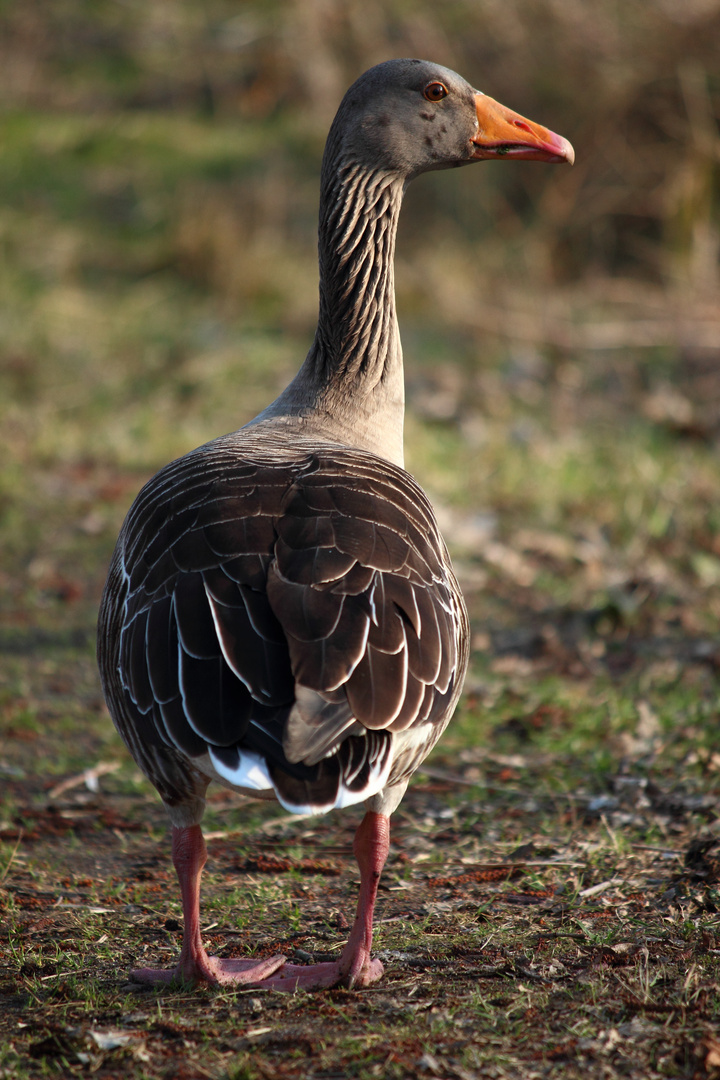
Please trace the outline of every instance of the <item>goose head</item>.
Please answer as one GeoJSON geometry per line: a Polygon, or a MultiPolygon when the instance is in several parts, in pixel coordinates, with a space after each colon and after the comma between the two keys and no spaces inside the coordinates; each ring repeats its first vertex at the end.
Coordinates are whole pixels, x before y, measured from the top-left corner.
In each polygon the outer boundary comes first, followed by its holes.
{"type": "Polygon", "coordinates": [[[518,114],[473,87],[459,75],[444,66],[416,59],[395,59],[380,64],[367,71],[350,87],[340,106],[328,139],[328,149],[335,161],[339,158],[370,170],[396,174],[406,182],[422,172],[460,166],[480,160],[508,158],[556,163],[573,163],[574,150],[567,140],[518,114]]]}

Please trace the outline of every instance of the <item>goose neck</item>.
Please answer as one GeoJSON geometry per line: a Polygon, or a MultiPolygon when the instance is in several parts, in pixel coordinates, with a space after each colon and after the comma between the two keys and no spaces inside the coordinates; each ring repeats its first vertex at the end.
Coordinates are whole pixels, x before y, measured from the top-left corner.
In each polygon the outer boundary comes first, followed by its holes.
{"type": "Polygon", "coordinates": [[[394,277],[395,240],[404,187],[402,178],[392,173],[374,170],[326,152],[322,175],[319,232],[319,259],[320,275],[318,324],[313,344],[298,374],[278,399],[252,422],[320,437],[369,450],[403,465],[404,384],[401,346],[395,308],[394,277]]]}
{"type": "Polygon", "coordinates": [[[345,391],[349,388],[362,396],[375,390],[391,375],[401,358],[395,305],[394,266],[395,241],[403,190],[401,181],[396,175],[364,169],[351,162],[332,169],[322,185],[319,238],[320,288],[318,325],[314,345],[318,374],[325,376],[331,386],[345,391]]]}

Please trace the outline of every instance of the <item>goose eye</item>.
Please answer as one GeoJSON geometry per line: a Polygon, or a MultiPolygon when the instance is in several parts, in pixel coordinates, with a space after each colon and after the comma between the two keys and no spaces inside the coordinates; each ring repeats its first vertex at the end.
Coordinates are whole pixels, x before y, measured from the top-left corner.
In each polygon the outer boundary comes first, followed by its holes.
{"type": "Polygon", "coordinates": [[[430,101],[436,102],[447,96],[448,92],[446,88],[441,82],[433,81],[426,86],[423,92],[424,97],[430,101]]]}

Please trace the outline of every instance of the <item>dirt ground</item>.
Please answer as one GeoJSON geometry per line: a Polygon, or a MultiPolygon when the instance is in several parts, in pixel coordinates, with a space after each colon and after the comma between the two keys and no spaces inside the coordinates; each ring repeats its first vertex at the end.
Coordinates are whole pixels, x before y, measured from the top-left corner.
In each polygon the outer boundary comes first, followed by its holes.
{"type": "MultiPolygon", "coordinates": [[[[0,1075],[10,1078],[55,1075],[213,1078],[336,1077],[672,1077],[696,1080],[720,1077],[718,882],[720,878],[720,830],[715,780],[720,759],[687,726],[661,736],[652,705],[643,699],[630,726],[578,756],[563,740],[575,721],[561,694],[538,706],[535,687],[563,667],[578,665],[573,685],[611,715],[605,671],[579,670],[590,639],[559,628],[552,649],[497,632],[487,648],[493,660],[484,675],[471,677],[457,723],[466,737],[441,749],[418,776],[393,820],[391,853],[380,891],[375,948],[387,968],[384,979],[369,990],[286,995],[270,992],[141,988],[128,979],[133,965],[172,963],[181,939],[181,915],[162,809],[117,742],[99,697],[90,644],[79,629],[62,637],[16,631],[14,679],[25,685],[26,699],[5,695],[1,885],[0,1075]],[[473,745],[466,732],[484,716],[482,732],[473,745]]],[[[350,846],[360,810],[298,820],[225,791],[214,792],[206,820],[209,854],[203,889],[203,939],[220,956],[286,954],[301,962],[335,958],[346,939],[359,881],[350,846]]],[[[618,663],[623,699],[662,663],[651,661],[618,663]]],[[[693,695],[714,685],[713,656],[682,668],[693,695]]],[[[642,656],[642,641],[624,636],[623,650],[642,656]]],[[[499,601],[504,590],[485,586],[482,596],[499,601]]]]}

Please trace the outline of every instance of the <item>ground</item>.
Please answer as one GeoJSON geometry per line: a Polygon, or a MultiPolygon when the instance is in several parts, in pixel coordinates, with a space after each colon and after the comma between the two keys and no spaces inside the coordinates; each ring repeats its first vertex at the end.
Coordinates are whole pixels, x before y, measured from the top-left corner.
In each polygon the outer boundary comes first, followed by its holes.
{"type": "MultiPolygon", "coordinates": [[[[0,983],[0,1076],[257,1077],[643,1077],[720,1077],[720,920],[718,916],[720,853],[716,789],[720,755],[715,749],[717,640],[658,626],[657,604],[629,630],[621,613],[604,610],[571,620],[568,612],[533,611],[534,588],[496,571],[487,559],[481,588],[460,559],[475,628],[474,667],[454,726],[412,786],[393,819],[392,848],[379,895],[375,949],[387,967],[384,979],[370,990],[284,995],[268,992],[141,988],[128,979],[137,963],[173,963],[181,938],[180,910],[162,809],[122,748],[101,702],[92,654],[91,605],[82,599],[48,601],[44,625],[4,629],[3,780],[0,876],[4,931],[0,983]],[[501,625],[501,612],[515,599],[514,625],[501,625]]],[[[282,951],[300,961],[336,958],[352,919],[358,880],[350,846],[360,810],[302,819],[216,789],[206,817],[209,857],[203,888],[203,939],[218,955],[269,955],[282,951]]]]}

